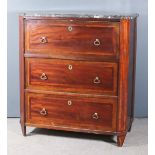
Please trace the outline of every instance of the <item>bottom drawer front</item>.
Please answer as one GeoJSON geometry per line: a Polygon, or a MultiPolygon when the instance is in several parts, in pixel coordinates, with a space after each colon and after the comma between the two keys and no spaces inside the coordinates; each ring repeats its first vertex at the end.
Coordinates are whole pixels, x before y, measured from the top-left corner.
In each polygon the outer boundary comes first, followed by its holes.
{"type": "Polygon", "coordinates": [[[61,127],[77,128],[82,129],[99,130],[103,130],[114,131],[116,127],[116,98],[104,98],[99,97],[95,98],[91,97],[79,97],[72,95],[55,95],[39,94],[30,93],[26,94],[26,105],[27,107],[26,122],[30,124],[35,124],[48,125],[61,127]]]}

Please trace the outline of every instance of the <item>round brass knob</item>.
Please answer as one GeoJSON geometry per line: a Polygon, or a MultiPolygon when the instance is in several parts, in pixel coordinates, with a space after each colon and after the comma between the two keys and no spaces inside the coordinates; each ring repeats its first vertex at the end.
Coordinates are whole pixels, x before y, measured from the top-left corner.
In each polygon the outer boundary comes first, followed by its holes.
{"type": "Polygon", "coordinates": [[[47,115],[47,111],[44,107],[40,112],[41,115],[46,116],[47,115]]]}

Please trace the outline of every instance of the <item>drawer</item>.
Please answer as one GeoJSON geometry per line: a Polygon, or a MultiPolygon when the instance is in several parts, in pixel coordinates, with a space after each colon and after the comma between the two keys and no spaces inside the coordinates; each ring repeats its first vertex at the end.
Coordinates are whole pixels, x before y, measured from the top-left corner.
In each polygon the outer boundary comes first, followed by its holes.
{"type": "Polygon", "coordinates": [[[44,59],[26,58],[26,88],[29,89],[36,89],[49,91],[72,92],[76,93],[76,92],[88,94],[90,93],[101,94],[117,95],[117,63],[96,62],[80,61],[65,60],[53,59],[44,59]]]}
{"type": "Polygon", "coordinates": [[[27,111],[26,116],[26,123],[30,125],[40,125],[52,127],[57,127],[82,129],[97,130],[103,130],[114,131],[116,128],[116,112],[117,98],[104,98],[99,97],[95,98],[91,97],[87,97],[71,95],[61,95],[51,94],[53,95],[43,94],[27,93],[26,96],[26,107],[27,111]]]}
{"type": "Polygon", "coordinates": [[[109,57],[114,58],[118,55],[119,49],[119,23],[115,22],[83,22],[68,21],[44,20],[29,20],[26,22],[25,35],[25,47],[26,53],[41,54],[55,58],[80,59],[100,59],[104,57],[109,57]]]}

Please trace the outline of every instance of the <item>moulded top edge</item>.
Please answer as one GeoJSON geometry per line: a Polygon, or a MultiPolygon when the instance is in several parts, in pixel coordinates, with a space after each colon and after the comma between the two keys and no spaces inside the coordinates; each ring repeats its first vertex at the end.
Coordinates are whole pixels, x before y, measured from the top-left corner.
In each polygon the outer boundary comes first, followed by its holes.
{"type": "Polygon", "coordinates": [[[68,18],[66,17],[75,18],[95,18],[112,19],[133,19],[139,16],[138,15],[137,13],[133,14],[129,14],[123,13],[125,14],[121,13],[122,14],[118,13],[111,13],[103,12],[99,11],[101,12],[88,11],[90,12],[86,11],[36,11],[38,12],[30,11],[32,12],[28,11],[30,12],[20,13],[21,16],[28,17],[61,17],[66,18],[64,17],[68,18]]]}

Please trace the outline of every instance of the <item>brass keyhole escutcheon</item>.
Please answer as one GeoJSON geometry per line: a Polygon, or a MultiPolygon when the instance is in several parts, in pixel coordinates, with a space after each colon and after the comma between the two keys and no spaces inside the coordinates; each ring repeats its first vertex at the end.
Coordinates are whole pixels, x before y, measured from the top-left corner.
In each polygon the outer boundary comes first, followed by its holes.
{"type": "Polygon", "coordinates": [[[72,26],[68,26],[68,31],[70,31],[70,33],[73,29],[73,27],[72,26]]]}
{"type": "Polygon", "coordinates": [[[72,65],[68,65],[68,69],[71,70],[72,70],[73,66],[72,68],[72,65]]]}
{"type": "Polygon", "coordinates": [[[68,105],[71,106],[72,105],[72,101],[70,100],[68,100],[68,105]]]}

